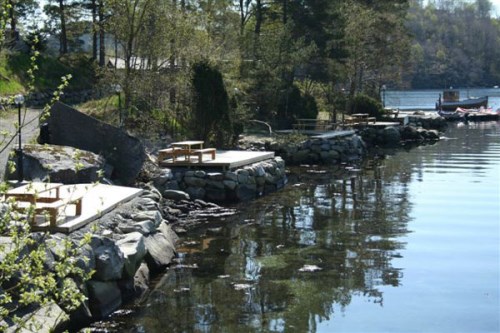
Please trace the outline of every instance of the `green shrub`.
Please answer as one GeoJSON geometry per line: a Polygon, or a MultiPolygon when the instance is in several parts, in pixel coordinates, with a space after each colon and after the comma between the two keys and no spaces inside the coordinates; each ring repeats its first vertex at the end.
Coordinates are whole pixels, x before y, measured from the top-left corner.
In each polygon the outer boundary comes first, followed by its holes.
{"type": "Polygon", "coordinates": [[[376,117],[378,120],[382,116],[383,112],[383,108],[380,102],[375,99],[363,94],[359,94],[355,96],[352,105],[351,114],[356,113],[367,113],[371,117],[376,117]]]}

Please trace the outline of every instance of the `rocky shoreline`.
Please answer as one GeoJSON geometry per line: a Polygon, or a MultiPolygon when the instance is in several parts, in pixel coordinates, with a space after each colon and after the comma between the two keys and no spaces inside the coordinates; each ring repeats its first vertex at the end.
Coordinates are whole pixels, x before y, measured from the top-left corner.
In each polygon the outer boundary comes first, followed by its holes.
{"type": "MultiPolygon", "coordinates": [[[[254,144],[242,148],[254,150],[273,150],[278,156],[273,159],[251,164],[236,170],[211,172],[200,170],[176,170],[161,168],[146,160],[135,185],[144,189],[143,194],[106,214],[85,227],[67,235],[34,233],[40,240],[58,243],[68,237],[74,245],[88,232],[93,233],[90,244],[82,248],[80,261],[86,271],[95,270],[93,278],[80,287],[88,299],[77,311],[70,314],[69,321],[58,322],[47,320],[46,324],[53,328],[67,327],[68,323],[84,324],[107,316],[121,307],[123,303],[129,300],[142,297],[148,289],[151,276],[163,272],[172,262],[176,254],[176,243],[181,235],[213,218],[234,215],[236,211],[218,205],[212,202],[246,201],[275,191],[285,186],[287,181],[285,164],[324,164],[333,165],[361,159],[374,147],[399,145],[405,141],[420,142],[439,140],[439,131],[430,128],[423,129],[417,123],[404,126],[352,131],[330,138],[310,138],[297,142],[264,141],[260,144],[254,144]]],[[[95,180],[99,169],[109,170],[103,175],[111,177],[111,169],[101,157],[91,153],[83,155],[88,157],[84,169],[78,170],[70,160],[73,153],[65,149],[56,149],[67,156],[56,158],[66,169],[51,165],[44,170],[45,162],[36,162],[41,158],[36,156],[37,147],[32,147],[30,153],[31,165],[36,165],[36,179],[52,179],[50,172],[56,172],[61,182],[69,174],[74,181],[95,180]]],[[[54,252],[47,256],[47,268],[58,258],[54,252]]],[[[58,316],[64,311],[52,303],[50,311],[58,316]]],[[[0,206],[0,215],[6,210],[0,206]]],[[[29,176],[29,167],[24,174],[29,176]]],[[[46,151],[47,145],[39,151],[46,151]]]]}

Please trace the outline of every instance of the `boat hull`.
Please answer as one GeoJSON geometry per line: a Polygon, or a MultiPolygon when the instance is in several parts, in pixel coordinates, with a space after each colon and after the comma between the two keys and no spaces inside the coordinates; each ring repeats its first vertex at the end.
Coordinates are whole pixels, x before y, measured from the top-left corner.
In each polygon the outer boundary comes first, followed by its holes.
{"type": "Polygon", "coordinates": [[[486,96],[484,97],[483,97],[454,102],[442,102],[439,106],[440,110],[445,111],[454,111],[458,108],[473,109],[475,108],[478,109],[482,107],[487,108],[488,102],[488,97],[486,96]]]}

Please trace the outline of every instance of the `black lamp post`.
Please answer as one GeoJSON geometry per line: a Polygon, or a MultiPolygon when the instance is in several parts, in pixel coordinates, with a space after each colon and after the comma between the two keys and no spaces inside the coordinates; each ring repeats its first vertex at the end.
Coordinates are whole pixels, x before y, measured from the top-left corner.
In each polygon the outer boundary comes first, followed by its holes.
{"type": "Polygon", "coordinates": [[[115,84],[113,87],[116,94],[117,94],[118,98],[119,117],[119,126],[121,127],[123,123],[122,115],[121,102],[121,96],[122,88],[120,84],[115,84]]]}
{"type": "Polygon", "coordinates": [[[386,95],[385,97],[386,90],[387,88],[385,84],[381,86],[382,94],[382,103],[384,109],[386,105],[386,95]]]}
{"type": "Polygon", "coordinates": [[[24,96],[20,94],[19,94],[15,96],[14,101],[15,104],[18,108],[18,138],[19,142],[18,144],[18,148],[16,152],[17,156],[17,168],[18,182],[22,182],[24,177],[23,176],[23,159],[22,142],[21,129],[22,131],[21,116],[21,109],[22,105],[24,102],[24,96]]]}

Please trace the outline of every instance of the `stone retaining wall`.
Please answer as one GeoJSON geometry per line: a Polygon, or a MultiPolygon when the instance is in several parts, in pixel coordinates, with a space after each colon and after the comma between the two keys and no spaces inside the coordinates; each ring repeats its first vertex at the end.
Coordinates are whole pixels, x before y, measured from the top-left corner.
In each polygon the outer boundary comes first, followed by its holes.
{"type": "Polygon", "coordinates": [[[181,190],[189,194],[191,199],[200,199],[213,202],[246,201],[275,191],[283,187],[286,183],[285,162],[280,156],[276,158],[252,164],[233,171],[208,172],[201,170],[179,170],[163,169],[161,175],[155,178],[154,185],[163,193],[168,190],[181,190]]]}
{"type": "MultiPolygon", "coordinates": [[[[149,188],[140,196],[126,203],[87,226],[68,235],[59,234],[47,235],[43,233],[34,233],[33,237],[39,242],[45,242],[48,249],[45,260],[45,268],[54,269],[54,264],[60,256],[58,249],[62,248],[63,241],[70,240],[77,248],[81,238],[88,232],[92,233],[91,243],[80,248],[80,255],[76,265],[87,272],[94,271],[92,278],[79,288],[89,298],[78,310],[70,315],[70,322],[76,325],[105,317],[121,307],[125,300],[140,296],[148,289],[150,276],[155,272],[160,272],[170,264],[175,255],[175,245],[178,238],[168,222],[162,217],[161,194],[153,188],[149,188]],[[96,232],[93,225],[98,225],[96,232]]],[[[40,323],[46,332],[53,329],[54,321],[45,319],[40,323]]],[[[0,202],[0,217],[8,211],[0,202]]],[[[52,311],[49,316],[61,315],[64,311],[52,311]]],[[[15,330],[15,326],[8,329],[15,330]]],[[[21,309],[20,315],[24,314],[21,309]]]]}
{"type": "Polygon", "coordinates": [[[285,144],[272,144],[271,149],[281,156],[285,160],[287,164],[334,164],[359,159],[364,155],[366,147],[364,141],[353,132],[347,135],[339,136],[328,138],[311,138],[300,143],[294,144],[287,143],[285,144]]]}

